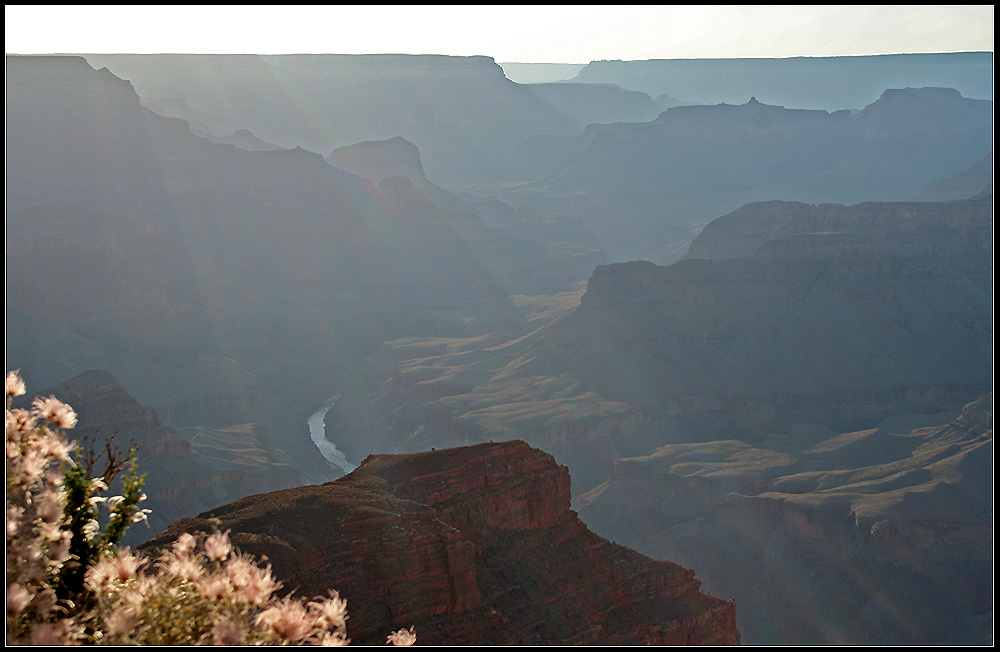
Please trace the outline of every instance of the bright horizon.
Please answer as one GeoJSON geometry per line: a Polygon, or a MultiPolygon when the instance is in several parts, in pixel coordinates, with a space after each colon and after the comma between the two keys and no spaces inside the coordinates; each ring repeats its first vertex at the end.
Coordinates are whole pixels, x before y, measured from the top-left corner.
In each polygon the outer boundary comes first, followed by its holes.
{"type": "Polygon", "coordinates": [[[601,59],[729,58],[864,55],[927,52],[993,51],[994,6],[593,6],[300,6],[112,6],[108,5],[60,6],[6,5],[5,50],[10,54],[77,53],[240,53],[433,54],[492,57],[498,62],[583,64],[601,59]]]}

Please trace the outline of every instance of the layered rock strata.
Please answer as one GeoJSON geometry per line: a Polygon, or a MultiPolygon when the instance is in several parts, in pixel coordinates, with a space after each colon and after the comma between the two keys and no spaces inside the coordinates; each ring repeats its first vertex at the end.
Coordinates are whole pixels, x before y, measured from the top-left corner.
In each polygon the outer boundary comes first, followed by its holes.
{"type": "Polygon", "coordinates": [[[164,546],[181,533],[231,529],[232,539],[242,551],[266,556],[286,587],[305,597],[336,589],[350,602],[349,636],[357,643],[380,643],[388,630],[415,624],[421,644],[739,644],[734,604],[702,593],[693,571],[669,562],[649,558],[592,534],[570,508],[570,474],[549,455],[518,440],[408,455],[370,455],[356,471],[334,482],[250,497],[176,523],[147,546],[164,546]]]}

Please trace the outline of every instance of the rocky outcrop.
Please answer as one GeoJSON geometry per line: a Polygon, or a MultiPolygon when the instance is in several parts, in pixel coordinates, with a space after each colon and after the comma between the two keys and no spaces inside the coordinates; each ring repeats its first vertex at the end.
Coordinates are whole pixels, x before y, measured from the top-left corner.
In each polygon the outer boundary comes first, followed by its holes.
{"type": "Polygon", "coordinates": [[[406,139],[398,136],[385,141],[366,141],[335,149],[326,159],[332,166],[357,175],[371,179],[377,183],[388,177],[395,176],[405,176],[415,183],[426,179],[418,148],[406,139]]]}
{"type": "Polygon", "coordinates": [[[231,538],[243,551],[266,555],[286,587],[304,596],[336,589],[350,602],[349,636],[357,643],[377,643],[392,628],[415,625],[422,644],[738,644],[734,604],[701,593],[693,572],[670,562],[651,559],[592,534],[570,508],[569,472],[549,455],[522,442],[514,441],[406,455],[370,455],[356,471],[334,482],[250,497],[178,522],[146,546],[163,546],[183,531],[231,530],[231,538]]]}

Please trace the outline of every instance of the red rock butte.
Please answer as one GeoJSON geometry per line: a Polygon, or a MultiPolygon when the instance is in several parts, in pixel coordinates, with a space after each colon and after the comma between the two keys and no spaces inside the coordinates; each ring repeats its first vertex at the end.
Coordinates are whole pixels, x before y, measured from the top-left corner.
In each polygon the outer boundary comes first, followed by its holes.
{"type": "Polygon", "coordinates": [[[703,593],[693,571],[668,561],[652,559],[593,534],[570,508],[570,472],[548,454],[517,440],[414,454],[369,456],[356,471],[333,482],[252,496],[177,523],[143,546],[151,549],[167,545],[181,533],[229,530],[238,549],[267,559],[286,588],[301,596],[324,595],[333,588],[349,601],[348,633],[355,643],[382,643],[389,630],[416,625],[419,644],[739,644],[734,603],[703,593]]]}

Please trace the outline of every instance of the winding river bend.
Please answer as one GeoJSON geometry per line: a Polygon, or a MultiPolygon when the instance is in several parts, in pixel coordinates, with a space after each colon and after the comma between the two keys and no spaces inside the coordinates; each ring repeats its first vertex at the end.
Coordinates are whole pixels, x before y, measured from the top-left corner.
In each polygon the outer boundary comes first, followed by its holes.
{"type": "Polygon", "coordinates": [[[348,462],[344,454],[336,448],[335,444],[328,440],[325,434],[325,416],[339,398],[340,394],[334,396],[308,419],[307,423],[312,441],[326,460],[343,470],[345,474],[353,471],[356,467],[348,462]]]}

